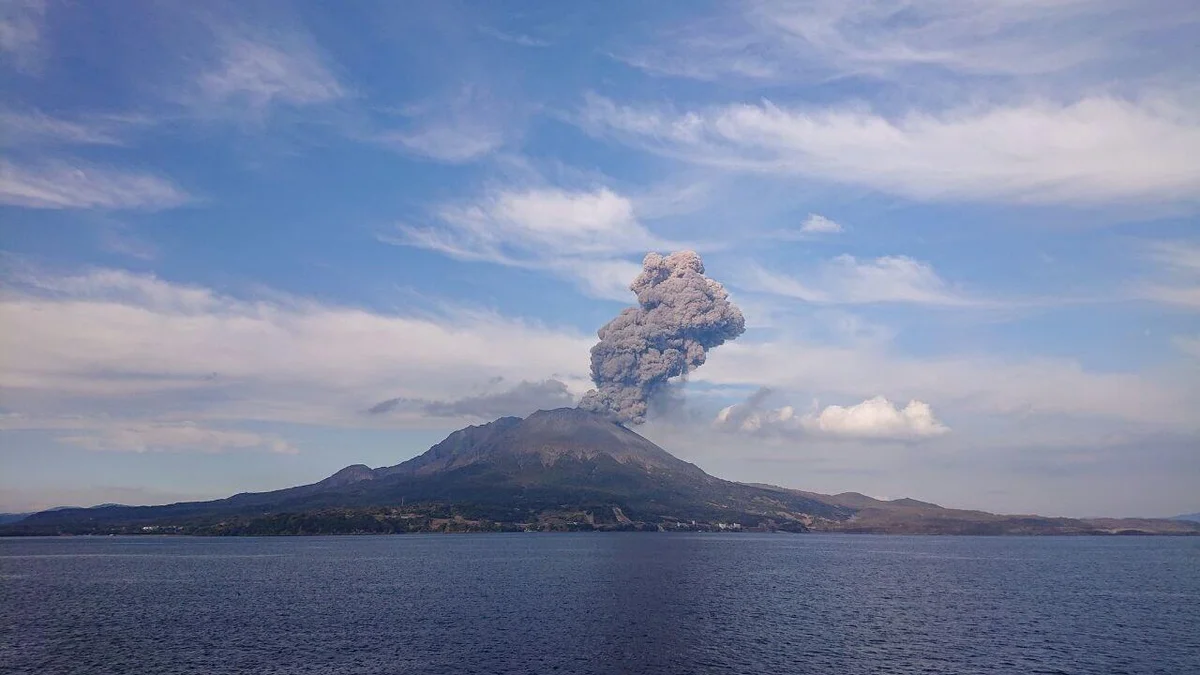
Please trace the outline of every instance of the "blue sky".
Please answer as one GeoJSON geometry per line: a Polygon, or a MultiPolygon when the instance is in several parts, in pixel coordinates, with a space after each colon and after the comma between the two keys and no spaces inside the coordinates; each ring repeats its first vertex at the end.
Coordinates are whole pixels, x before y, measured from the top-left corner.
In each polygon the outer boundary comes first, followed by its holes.
{"type": "Polygon", "coordinates": [[[1104,0],[740,3],[83,3],[11,0],[0,11],[0,509],[217,497],[314,481],[350,463],[397,464],[464,424],[574,401],[588,389],[588,353],[596,329],[634,299],[627,288],[646,252],[694,248],[747,316],[748,330],[680,384],[684,403],[663,410],[639,431],[718,476],[822,491],[917,497],[965,507],[1073,515],[1164,515],[1200,509],[1200,234],[1200,84],[1195,75],[1200,10],[1187,1],[1111,2],[1104,0]]]}

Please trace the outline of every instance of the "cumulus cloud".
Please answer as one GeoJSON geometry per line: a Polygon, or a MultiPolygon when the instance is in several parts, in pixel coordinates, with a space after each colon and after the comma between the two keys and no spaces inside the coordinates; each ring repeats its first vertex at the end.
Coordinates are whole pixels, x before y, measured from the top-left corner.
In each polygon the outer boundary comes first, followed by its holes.
{"type": "Polygon", "coordinates": [[[1200,118],[1189,102],[1165,96],[1128,99],[1096,94],[1066,103],[1045,100],[886,115],[861,106],[810,107],[777,105],[770,102],[724,105],[689,111],[621,105],[591,94],[578,119],[586,130],[682,160],[732,171],[792,176],[870,188],[882,192],[925,201],[1006,201],[1041,204],[1100,204],[1120,202],[1193,201],[1200,192],[1200,167],[1193,159],[1200,150],[1200,118]]]}
{"type": "Polygon", "coordinates": [[[912,400],[902,409],[881,395],[851,406],[833,405],[801,415],[790,405],[775,409],[762,409],[762,404],[770,391],[766,389],[761,389],[746,402],[726,407],[719,412],[712,425],[719,429],[769,435],[803,433],[855,439],[908,440],[938,436],[950,432],[949,428],[936,419],[928,403],[912,400]]]}
{"type": "Polygon", "coordinates": [[[619,257],[670,244],[655,237],[638,220],[631,200],[607,188],[600,187],[589,190],[568,190],[553,188],[496,191],[473,203],[443,206],[435,212],[436,223],[428,226],[399,225],[394,233],[381,238],[384,242],[427,249],[461,260],[482,261],[523,268],[548,270],[574,280],[586,291],[599,297],[614,299],[628,299],[627,283],[641,268],[619,257]]]}
{"type": "Polygon", "coordinates": [[[76,162],[48,162],[32,165],[17,164],[6,160],[0,160],[0,203],[28,208],[45,209],[123,209],[150,211],[176,207],[187,203],[193,199],[186,191],[164,178],[151,174],[76,162]]]}
{"type": "MultiPolygon", "coordinates": [[[[448,401],[464,398],[481,378],[499,376],[511,381],[557,379],[578,388],[585,382],[586,352],[592,341],[584,334],[481,312],[450,309],[436,315],[375,313],[364,309],[275,296],[240,299],[202,288],[119,270],[98,270],[78,275],[10,274],[0,304],[0,378],[8,410],[42,416],[62,412],[127,416],[131,408],[146,416],[187,412],[191,420],[236,419],[362,425],[361,411],[388,396],[448,401]]],[[[388,426],[416,423],[428,416],[420,410],[387,417],[388,426]]]]}
{"type": "Polygon", "coordinates": [[[133,452],[196,452],[219,453],[235,450],[257,450],[280,454],[294,454],[298,452],[294,446],[276,434],[264,434],[242,431],[211,428],[191,422],[172,423],[139,423],[112,426],[93,433],[59,436],[60,441],[94,451],[133,452]]]}
{"type": "Polygon", "coordinates": [[[879,396],[849,407],[830,405],[811,418],[806,418],[804,423],[812,430],[840,436],[874,438],[896,438],[937,436],[950,430],[934,417],[931,407],[927,403],[912,400],[902,410],[883,397],[879,396]]]}
{"type": "Polygon", "coordinates": [[[869,260],[861,260],[849,255],[840,255],[822,264],[809,277],[802,279],[770,271],[753,264],[747,266],[736,282],[738,288],[798,299],[813,304],[853,304],[898,303],[962,307],[987,304],[959,293],[943,280],[929,264],[904,256],[885,256],[869,260]]]}
{"type": "Polygon", "coordinates": [[[468,396],[453,400],[435,401],[417,399],[393,398],[376,404],[367,410],[371,414],[382,414],[401,409],[417,409],[429,416],[459,418],[492,419],[504,416],[525,416],[537,410],[574,406],[576,399],[564,382],[553,378],[537,382],[523,381],[507,389],[468,396]]]}

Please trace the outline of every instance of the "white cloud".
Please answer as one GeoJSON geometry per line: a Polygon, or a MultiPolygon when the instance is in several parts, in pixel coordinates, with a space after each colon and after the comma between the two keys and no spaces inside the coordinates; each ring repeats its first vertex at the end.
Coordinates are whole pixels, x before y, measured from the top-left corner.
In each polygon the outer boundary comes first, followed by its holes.
{"type": "Polygon", "coordinates": [[[810,279],[802,280],[769,271],[753,263],[748,267],[744,278],[736,280],[736,285],[743,289],[793,298],[815,304],[849,304],[902,303],[963,307],[984,304],[953,291],[945,281],[939,277],[930,265],[904,256],[886,256],[867,261],[861,261],[850,255],[840,255],[820,265],[810,279]]]}
{"type": "Polygon", "coordinates": [[[1180,351],[1196,359],[1200,359],[1200,335],[1195,336],[1177,336],[1173,338],[1173,342],[1180,351]]]}
{"type": "Polygon", "coordinates": [[[451,95],[432,99],[403,108],[398,112],[408,120],[402,128],[383,132],[374,137],[374,141],[406,153],[448,164],[461,164],[479,160],[494,154],[519,136],[522,116],[515,108],[512,101],[497,99],[479,87],[466,87],[451,95]]]}
{"type": "Polygon", "coordinates": [[[1090,62],[1111,59],[1114,52],[1128,53],[1118,45],[1153,29],[1175,29],[1196,21],[1198,14],[1171,2],[1152,2],[1136,8],[1114,0],[1052,0],[1048,2],[992,2],[988,0],[927,0],[922,2],[850,1],[828,0],[801,4],[757,3],[751,13],[765,31],[776,30],[776,37],[789,52],[813,54],[837,72],[881,75],[904,67],[935,67],[962,74],[1024,76],[1061,72],[1090,62]]]}
{"type": "Polygon", "coordinates": [[[19,145],[52,143],[70,145],[119,145],[121,142],[116,133],[118,127],[131,121],[117,117],[105,116],[89,119],[68,120],[49,116],[39,111],[18,111],[4,108],[0,113],[0,127],[5,131],[0,137],[0,144],[12,146],[19,145]]]}
{"type": "Polygon", "coordinates": [[[619,257],[673,246],[653,236],[638,220],[631,200],[606,188],[572,191],[550,187],[525,190],[501,190],[473,204],[444,206],[436,211],[437,225],[423,226],[398,225],[395,236],[383,238],[389,243],[428,249],[460,260],[483,261],[511,266],[548,270],[576,280],[584,290],[599,297],[624,300],[629,298],[628,286],[641,268],[619,257]]]}
{"type": "Polygon", "coordinates": [[[377,136],[377,140],[386,145],[396,146],[408,152],[442,162],[453,164],[470,162],[491,154],[502,147],[505,142],[504,134],[499,130],[483,125],[476,125],[469,123],[454,125],[436,123],[423,128],[408,132],[387,132],[377,136]]]}
{"type": "MultiPolygon", "coordinates": [[[[272,420],[361,425],[361,411],[388,397],[452,400],[470,394],[472,387],[497,375],[512,381],[556,378],[576,388],[584,380],[592,337],[486,313],[460,311],[438,316],[380,314],[361,309],[295,299],[239,300],[203,287],[182,285],[118,270],[101,270],[68,277],[24,276],[11,280],[0,304],[0,386],[5,390],[5,408],[28,415],[99,414],[128,417],[131,409],[144,418],[182,420],[272,420]]],[[[412,424],[420,421],[397,416],[388,424],[412,424]]]]}
{"type": "Polygon", "coordinates": [[[1200,309],[1200,285],[1188,286],[1147,284],[1142,289],[1142,297],[1164,304],[1190,309],[1200,309]]]}
{"type": "Polygon", "coordinates": [[[1186,241],[1161,241],[1150,243],[1147,247],[1150,258],[1168,269],[1179,273],[1192,274],[1200,276],[1200,244],[1186,241]]]}
{"type": "Polygon", "coordinates": [[[225,36],[219,42],[219,56],[211,68],[199,74],[195,83],[199,104],[217,109],[227,106],[243,108],[256,115],[262,115],[274,104],[301,106],[327,103],[343,98],[348,92],[326,64],[322,55],[303,35],[295,34],[275,43],[240,37],[225,36]]]}
{"type": "Polygon", "coordinates": [[[635,298],[630,288],[633,281],[642,271],[641,264],[626,260],[610,259],[608,260],[566,260],[548,263],[548,267],[560,275],[573,279],[583,292],[592,297],[633,303],[635,298]]]}
{"type": "Polygon", "coordinates": [[[745,38],[732,37],[723,39],[715,36],[693,35],[681,37],[674,49],[657,46],[653,48],[627,49],[609,53],[612,58],[652,75],[714,81],[728,78],[733,79],[766,80],[781,77],[780,65],[772,59],[745,51],[750,46],[745,38]]]}
{"type": "Polygon", "coordinates": [[[530,47],[541,48],[551,46],[551,42],[520,33],[512,33],[506,32],[487,26],[480,26],[479,31],[483,34],[501,41],[525,47],[530,47]]]}
{"type": "Polygon", "coordinates": [[[818,214],[810,213],[801,225],[800,232],[808,234],[830,234],[843,232],[843,226],[837,222],[818,214]]]}
{"type": "Polygon", "coordinates": [[[971,353],[918,357],[898,355],[879,345],[866,343],[843,347],[783,338],[763,343],[740,341],[721,346],[690,379],[703,384],[742,387],[769,387],[774,390],[818,393],[823,396],[854,398],[881,396],[902,400],[913,398],[971,413],[1025,418],[1063,416],[1122,423],[1143,424],[1156,429],[1197,429],[1192,402],[1200,392],[1194,379],[1171,372],[1144,374],[1114,371],[1089,371],[1071,359],[1039,357],[1007,358],[971,353]]]}
{"type": "Polygon", "coordinates": [[[833,405],[801,415],[791,406],[774,409],[763,409],[759,407],[763,397],[757,394],[747,402],[726,407],[719,412],[714,421],[714,427],[719,429],[769,435],[802,433],[844,438],[902,440],[933,437],[947,433],[951,430],[935,418],[931,406],[923,402],[912,400],[902,409],[880,395],[848,407],[833,405]]]}
{"type": "Polygon", "coordinates": [[[220,453],[232,450],[259,450],[280,454],[297,454],[297,448],[276,434],[261,434],[252,432],[211,428],[190,422],[152,423],[139,423],[116,424],[92,433],[61,436],[60,441],[95,451],[134,452],[195,452],[220,453]]]}
{"type": "Polygon", "coordinates": [[[1064,105],[1047,100],[1005,105],[970,106],[933,113],[916,111],[890,117],[863,107],[808,108],[779,106],[769,102],[727,105],[686,112],[620,105],[592,94],[581,113],[580,123],[592,132],[612,136],[632,145],[687,161],[734,171],[791,175],[865,187],[918,200],[943,201],[981,200],[1049,204],[1099,204],[1117,202],[1195,200],[1200,191],[1200,120],[1195,106],[1171,97],[1145,97],[1135,100],[1093,95],[1064,105]]]}
{"type": "Polygon", "coordinates": [[[1185,46],[1200,14],[1185,3],[1157,0],[1134,5],[1118,0],[1069,0],[998,2],[987,0],[812,0],[804,2],[746,2],[736,9],[657,33],[651,46],[626,48],[617,54],[618,59],[654,74],[702,79],[823,80],[833,77],[899,78],[915,70],[928,81],[931,76],[1010,78],[1045,77],[1068,73],[1079,79],[1089,74],[1086,69],[1120,61],[1124,72],[1138,74],[1183,66],[1171,61],[1175,42],[1185,46]],[[1152,34],[1163,51],[1141,49],[1140,41],[1152,34]]]}
{"type": "Polygon", "coordinates": [[[120,223],[101,224],[101,226],[97,231],[98,242],[101,248],[105,251],[145,261],[153,260],[159,258],[159,249],[151,242],[140,236],[131,228],[120,223]]]}
{"type": "Polygon", "coordinates": [[[1162,241],[1149,243],[1146,248],[1147,258],[1157,267],[1158,277],[1156,281],[1144,283],[1135,291],[1138,297],[1161,303],[1189,309],[1200,309],[1200,244],[1184,241],[1162,241]]]}
{"type": "Polygon", "coordinates": [[[109,167],[59,161],[24,166],[0,159],[0,203],[29,208],[46,209],[112,209],[157,210],[183,205],[192,199],[186,192],[166,179],[150,174],[127,171],[109,167]]]}
{"type": "Polygon", "coordinates": [[[644,251],[655,244],[655,239],[636,221],[631,201],[605,187],[588,191],[569,191],[557,189],[542,189],[497,192],[474,204],[442,206],[436,213],[440,226],[427,228],[399,227],[400,236],[412,244],[462,257],[503,262],[514,256],[548,250],[558,254],[576,256],[644,251]]]}
{"type": "Polygon", "coordinates": [[[45,0],[7,0],[0,4],[0,55],[11,61],[18,70],[28,72],[37,70],[41,56],[46,8],[45,0]]]}
{"type": "Polygon", "coordinates": [[[883,397],[876,397],[853,406],[845,407],[834,405],[828,406],[815,415],[804,420],[805,427],[811,430],[838,436],[873,438],[896,438],[937,436],[948,432],[949,428],[937,420],[928,404],[913,399],[902,410],[883,397]]]}

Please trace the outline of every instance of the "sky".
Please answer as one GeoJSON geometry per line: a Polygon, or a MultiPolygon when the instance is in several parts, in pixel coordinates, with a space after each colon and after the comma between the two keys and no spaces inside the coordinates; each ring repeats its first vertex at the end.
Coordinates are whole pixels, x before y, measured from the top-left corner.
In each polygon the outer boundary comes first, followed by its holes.
{"type": "Polygon", "coordinates": [[[681,380],[638,432],[717,476],[830,493],[851,491],[1005,512],[1079,516],[1164,516],[1200,510],[1200,64],[1200,5],[1186,0],[814,0],[810,2],[75,3],[62,0],[3,0],[0,20],[0,510],[213,498],[316,481],[349,464],[391,465],[419,454],[457,427],[574,403],[589,389],[589,351],[598,328],[635,300],[629,288],[646,253],[694,249],[746,317],[747,331],[681,380]]]}

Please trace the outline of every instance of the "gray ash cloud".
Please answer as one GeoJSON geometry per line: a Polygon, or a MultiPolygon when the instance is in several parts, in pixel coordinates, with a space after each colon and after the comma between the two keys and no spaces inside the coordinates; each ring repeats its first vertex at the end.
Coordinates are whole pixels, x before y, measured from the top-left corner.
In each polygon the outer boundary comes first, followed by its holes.
{"type": "MultiPolygon", "coordinates": [[[[536,410],[573,406],[575,401],[566,384],[556,379],[548,379],[540,382],[523,381],[503,391],[486,393],[453,400],[435,400],[404,398],[394,398],[379,402],[367,410],[367,414],[378,415],[400,410],[417,410],[425,414],[437,417],[467,417],[488,419],[511,415],[524,416],[536,410]]],[[[494,378],[489,384],[498,384],[502,378],[494,378]]]]}
{"type": "Polygon", "coordinates": [[[649,403],[665,391],[670,378],[688,373],[705,362],[707,351],[741,335],[746,328],[742,312],[728,300],[728,294],[720,283],[705,276],[705,268],[699,255],[693,251],[680,251],[666,256],[651,252],[644,260],[642,271],[630,287],[637,297],[639,306],[627,308],[598,331],[599,342],[591,350],[591,375],[596,387],[584,396],[580,408],[605,414],[625,423],[639,424],[645,421],[649,403]]]}

